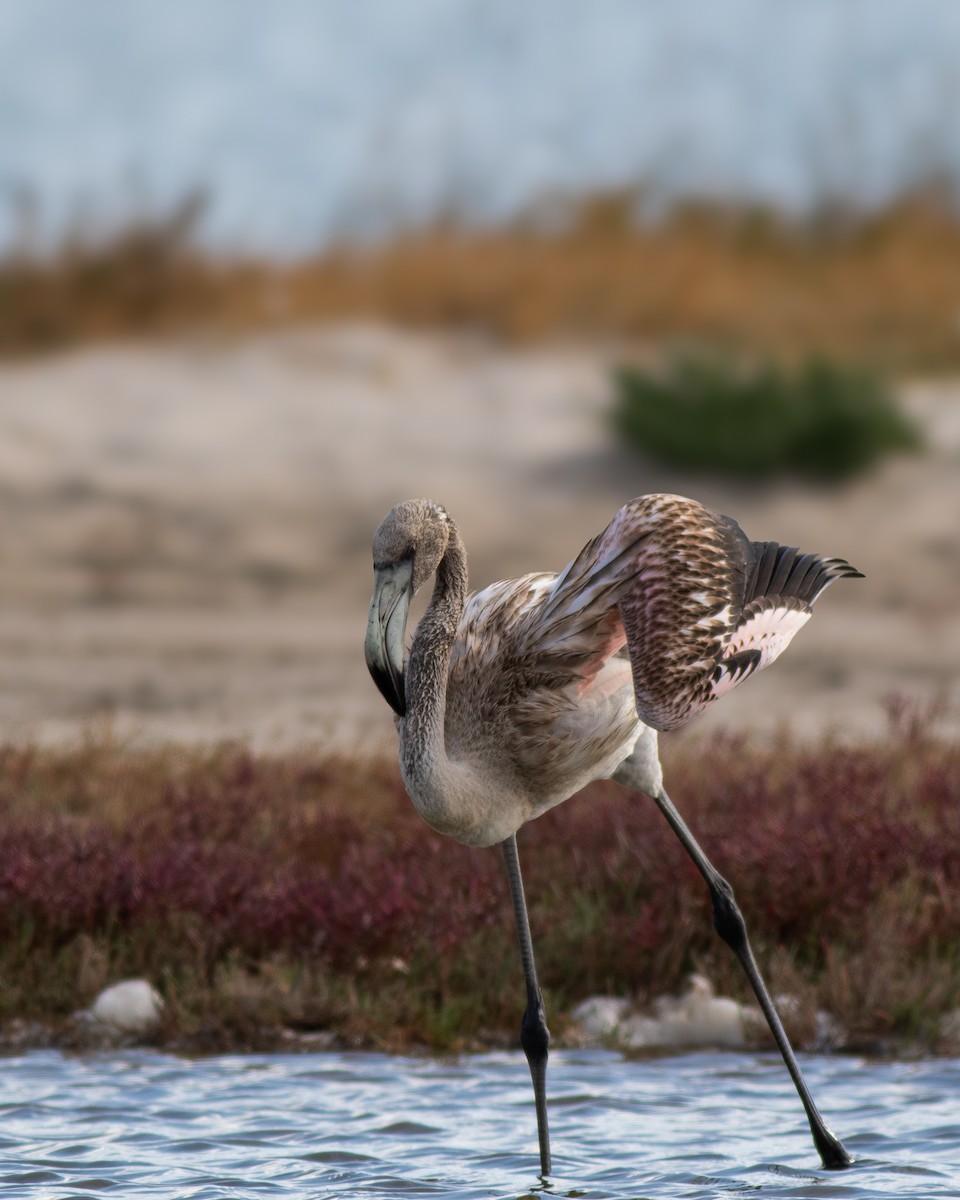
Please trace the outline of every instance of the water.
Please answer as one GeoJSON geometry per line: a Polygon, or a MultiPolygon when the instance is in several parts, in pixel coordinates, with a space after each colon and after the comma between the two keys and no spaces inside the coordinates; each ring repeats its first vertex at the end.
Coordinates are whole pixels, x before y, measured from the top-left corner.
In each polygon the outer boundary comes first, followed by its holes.
{"type": "MultiPolygon", "coordinates": [[[[468,1200],[526,1196],[539,1189],[535,1126],[525,1062],[520,1054],[488,1054],[450,1062],[369,1054],[259,1055],[190,1060],[137,1051],[75,1058],[42,1051],[4,1060],[0,1090],[0,1188],[4,1197],[57,1198],[97,1195],[202,1200],[248,1197],[358,1198],[443,1196],[468,1200]]],[[[858,1163],[842,1174],[821,1171],[791,1085],[779,1059],[706,1052],[651,1061],[628,1061],[609,1051],[555,1053],[550,1078],[554,1168],[549,1194],[590,1198],[705,1198],[761,1193],[766,1197],[875,1198],[960,1197],[960,1060],[870,1063],[849,1058],[806,1058],[805,1067],[813,1092],[858,1163]]]]}
{"type": "Polygon", "coordinates": [[[680,194],[750,197],[796,208],[837,192],[875,203],[918,174],[939,169],[960,176],[960,6],[953,0],[814,0],[776,4],[763,0],[606,0],[600,5],[574,0],[363,0],[214,0],[135,4],[113,0],[5,0],[0,7],[0,244],[17,226],[11,199],[29,188],[40,204],[42,223],[52,230],[85,209],[108,222],[126,208],[169,204],[200,184],[214,197],[203,233],[211,243],[298,251],[342,233],[375,232],[425,220],[451,206],[480,221],[510,217],[545,193],[653,180],[661,201],[680,194]]]}

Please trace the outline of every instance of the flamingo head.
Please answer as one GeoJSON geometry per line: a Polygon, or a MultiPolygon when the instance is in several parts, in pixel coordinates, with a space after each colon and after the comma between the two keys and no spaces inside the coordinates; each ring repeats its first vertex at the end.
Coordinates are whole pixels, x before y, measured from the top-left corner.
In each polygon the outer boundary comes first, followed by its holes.
{"type": "Polygon", "coordinates": [[[434,574],[447,550],[450,528],[449,518],[443,507],[428,500],[421,499],[403,502],[391,509],[378,528],[372,540],[375,580],[364,647],[367,666],[376,685],[398,716],[406,715],[404,683],[404,641],[410,601],[425,581],[434,574]]]}

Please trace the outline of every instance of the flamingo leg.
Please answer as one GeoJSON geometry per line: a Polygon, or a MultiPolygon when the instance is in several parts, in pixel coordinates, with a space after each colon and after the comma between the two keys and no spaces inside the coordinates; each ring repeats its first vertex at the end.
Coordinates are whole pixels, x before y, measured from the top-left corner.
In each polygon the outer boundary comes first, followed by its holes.
{"type": "Polygon", "coordinates": [[[513,835],[502,843],[503,853],[511,894],[526,985],[527,1001],[521,1024],[521,1045],[528,1061],[534,1089],[540,1154],[541,1175],[548,1175],[551,1170],[551,1160],[545,1082],[550,1037],[546,1022],[543,1000],[537,978],[530,930],[517,847],[516,836],[513,835]]]}
{"type": "Polygon", "coordinates": [[[716,931],[737,956],[749,980],[797,1090],[809,1121],[814,1143],[825,1168],[838,1169],[850,1166],[853,1160],[840,1141],[826,1126],[811,1096],[779,1016],[753,956],[742,915],[736,903],[732,887],[713,866],[701,849],[673,803],[662,788],[653,798],[706,882],[711,896],[716,931]]]}

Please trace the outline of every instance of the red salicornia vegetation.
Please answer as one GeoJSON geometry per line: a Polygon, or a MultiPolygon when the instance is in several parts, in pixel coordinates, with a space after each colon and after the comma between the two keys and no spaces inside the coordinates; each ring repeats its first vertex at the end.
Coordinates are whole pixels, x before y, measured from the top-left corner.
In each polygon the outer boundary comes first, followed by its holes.
{"type": "MultiPolygon", "coordinates": [[[[335,1030],[347,1040],[457,1047],[479,1025],[491,1038],[514,1033],[518,976],[508,900],[497,852],[468,850],[432,834],[411,808],[391,765],[330,756],[255,758],[242,750],[133,752],[106,743],[69,751],[0,749],[0,1018],[29,1017],[55,1022],[89,1001],[107,983],[130,974],[146,974],[168,997],[165,1038],[207,1038],[206,1044],[262,1044],[285,1027],[335,1030]]],[[[960,749],[925,737],[915,721],[901,720],[884,744],[755,745],[747,740],[682,738],[666,746],[671,790],[712,857],[734,883],[757,949],[778,990],[798,996],[801,1023],[818,1006],[836,1014],[854,1044],[893,1035],[936,1041],[937,1022],[960,996],[960,749]]],[[[563,1012],[598,991],[645,999],[682,988],[687,972],[698,968],[731,994],[743,994],[737,966],[713,934],[705,888],[650,801],[602,784],[526,828],[529,899],[545,988],[562,1034],[563,1012]]]]}

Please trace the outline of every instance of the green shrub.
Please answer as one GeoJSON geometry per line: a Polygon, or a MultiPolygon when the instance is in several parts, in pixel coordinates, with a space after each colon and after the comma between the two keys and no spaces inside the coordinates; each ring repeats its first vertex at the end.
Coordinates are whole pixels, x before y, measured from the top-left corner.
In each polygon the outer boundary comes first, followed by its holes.
{"type": "Polygon", "coordinates": [[[792,368],[770,362],[749,368],[721,356],[687,353],[674,356],[664,367],[653,371],[630,366],[615,371],[616,401],[613,420],[621,434],[651,457],[673,466],[756,479],[786,472],[819,480],[836,480],[856,474],[891,452],[916,448],[920,442],[918,431],[897,406],[885,381],[866,369],[813,357],[792,368]]]}

